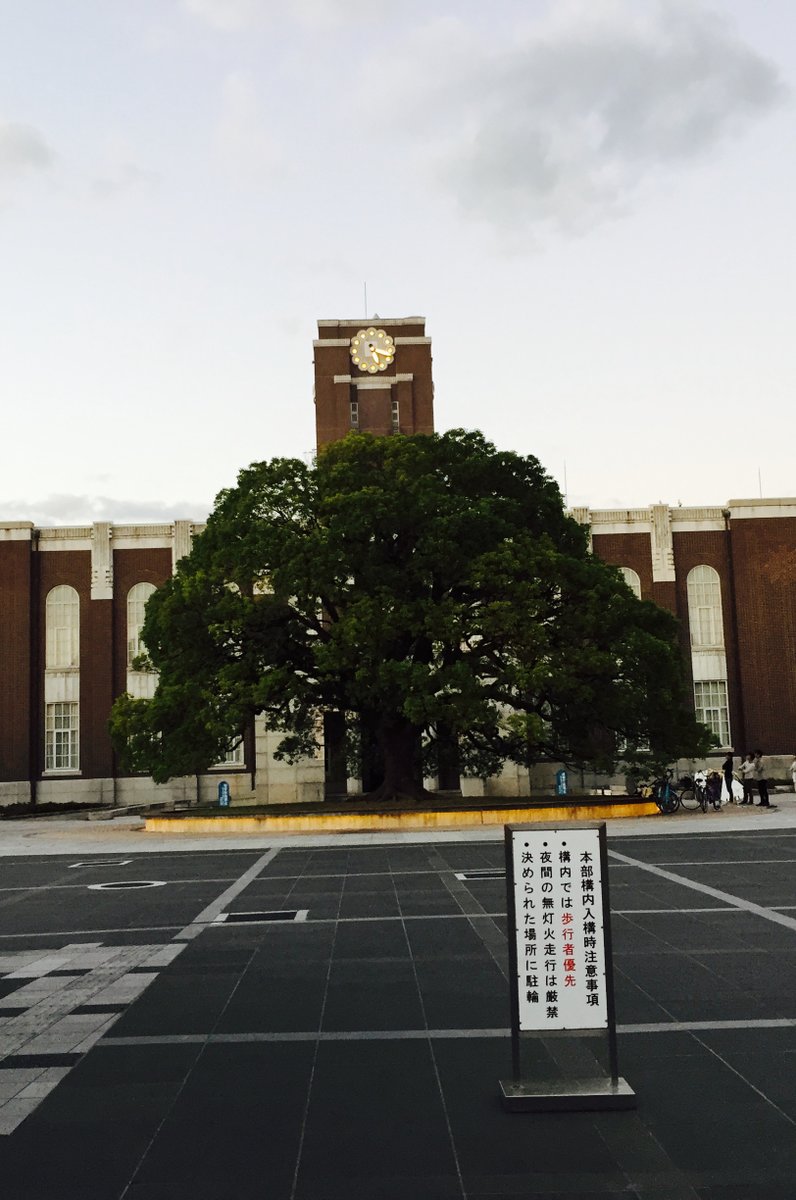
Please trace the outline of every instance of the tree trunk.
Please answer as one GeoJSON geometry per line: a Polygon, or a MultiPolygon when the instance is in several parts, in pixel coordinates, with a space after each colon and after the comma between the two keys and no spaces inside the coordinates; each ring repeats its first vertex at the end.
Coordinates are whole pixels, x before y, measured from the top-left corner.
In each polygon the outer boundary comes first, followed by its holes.
{"type": "Polygon", "coordinates": [[[419,802],[427,799],[431,796],[423,787],[419,747],[421,730],[404,719],[392,715],[382,717],[378,723],[377,732],[378,742],[384,758],[384,782],[368,796],[369,800],[378,802],[408,800],[419,802]]]}

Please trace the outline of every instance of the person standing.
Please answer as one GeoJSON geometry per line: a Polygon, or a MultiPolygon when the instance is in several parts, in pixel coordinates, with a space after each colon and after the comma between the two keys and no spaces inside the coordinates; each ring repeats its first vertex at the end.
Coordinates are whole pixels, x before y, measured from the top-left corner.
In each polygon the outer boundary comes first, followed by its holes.
{"type": "Polygon", "coordinates": [[[768,808],[770,807],[767,781],[764,761],[762,755],[762,751],[758,749],[755,752],[754,765],[755,763],[755,775],[760,799],[758,806],[768,808]]]}
{"type": "Polygon", "coordinates": [[[750,751],[745,757],[741,765],[742,780],[744,796],[741,805],[752,805],[754,801],[755,762],[753,754],[750,751]]]}
{"type": "MultiPolygon", "coordinates": [[[[723,778],[727,793],[727,803],[734,802],[732,786],[734,777],[734,759],[732,751],[729,751],[727,757],[722,765],[723,778]]],[[[796,763],[796,755],[794,760],[796,763]]]]}
{"type": "Polygon", "coordinates": [[[791,764],[790,771],[794,792],[796,792],[796,755],[794,755],[793,761],[791,764]]]}

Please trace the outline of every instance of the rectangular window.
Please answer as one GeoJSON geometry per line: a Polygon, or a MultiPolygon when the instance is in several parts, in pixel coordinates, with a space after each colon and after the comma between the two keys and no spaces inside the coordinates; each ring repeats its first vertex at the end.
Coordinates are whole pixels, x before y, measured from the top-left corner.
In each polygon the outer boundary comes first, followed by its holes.
{"type": "Polygon", "coordinates": [[[48,621],[46,636],[46,667],[53,669],[74,667],[78,666],[78,642],[79,632],[76,625],[57,625],[48,621]]]}
{"type": "Polygon", "coordinates": [[[225,764],[242,766],[244,763],[244,748],[242,739],[237,745],[230,750],[226,752],[222,761],[225,764]]]}
{"type": "Polygon", "coordinates": [[[400,419],[399,400],[392,400],[391,411],[392,427],[395,432],[399,429],[400,419]]]}
{"type": "Polygon", "coordinates": [[[71,702],[59,702],[46,705],[45,714],[45,771],[76,771],[79,766],[79,745],[78,704],[71,702]]]}
{"type": "Polygon", "coordinates": [[[354,400],[350,402],[350,424],[353,429],[359,426],[359,406],[358,401],[354,400]]]}
{"type": "Polygon", "coordinates": [[[695,710],[697,719],[706,725],[717,737],[721,746],[730,746],[729,717],[726,680],[698,681],[694,683],[695,710]]]}
{"type": "Polygon", "coordinates": [[[695,606],[692,618],[692,644],[701,647],[713,646],[722,644],[722,639],[718,628],[716,608],[712,606],[695,606]]]}

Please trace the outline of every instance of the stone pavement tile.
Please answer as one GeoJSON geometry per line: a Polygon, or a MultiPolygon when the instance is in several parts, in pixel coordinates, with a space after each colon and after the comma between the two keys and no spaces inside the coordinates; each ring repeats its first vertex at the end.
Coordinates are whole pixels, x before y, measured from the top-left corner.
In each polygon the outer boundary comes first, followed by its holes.
{"type": "Polygon", "coordinates": [[[723,1185],[698,1189],[699,1200],[757,1200],[793,1200],[794,1192],[793,1179],[772,1183],[759,1181],[754,1184],[754,1190],[750,1192],[748,1184],[738,1185],[723,1185]]]}
{"type": "Polygon", "coordinates": [[[346,875],[344,893],[348,895],[359,892],[384,894],[391,896],[395,894],[395,886],[394,877],[386,874],[376,873],[368,873],[358,874],[354,873],[346,875]]]}
{"type": "MultiPolygon", "coordinates": [[[[628,1186],[626,1176],[595,1126],[593,1113],[529,1114],[504,1112],[499,1099],[499,1079],[511,1076],[510,1038],[499,1039],[434,1040],[433,1045],[457,1153],[467,1193],[511,1196],[560,1191],[577,1198],[628,1186]]],[[[626,1114],[612,1114],[622,1120],[626,1114]]]]}
{"type": "Polygon", "coordinates": [[[614,979],[616,1018],[618,1024],[659,1022],[671,1020],[669,1014],[641,984],[632,980],[625,971],[622,955],[614,955],[614,979]]]}
{"type": "MultiPolygon", "coordinates": [[[[174,1105],[136,1175],[130,1196],[189,1198],[196,1200],[288,1200],[293,1179],[312,1063],[314,1046],[306,1044],[263,1044],[208,1046],[197,1060],[174,1105]]],[[[146,1058],[157,1056],[151,1049],[146,1058]]]]}
{"type": "Polygon", "coordinates": [[[0,1069],[0,1105],[17,1096],[23,1089],[31,1084],[43,1073],[44,1069],[35,1067],[21,1068],[6,1067],[0,1069]]]}
{"type": "Polygon", "coordinates": [[[253,908],[281,908],[286,906],[285,902],[293,887],[295,881],[283,878],[270,879],[257,876],[240,894],[238,899],[245,897],[247,902],[251,902],[253,908]]]}
{"type": "Polygon", "coordinates": [[[249,969],[232,995],[218,1021],[216,1033],[278,1032],[317,1030],[320,1025],[328,967],[327,963],[311,963],[302,968],[300,964],[288,963],[261,964],[258,959],[258,965],[249,969]]]}
{"type": "Polygon", "coordinates": [[[427,1021],[430,1028],[497,1028],[508,1027],[510,1020],[508,982],[492,960],[485,956],[481,961],[461,960],[444,960],[437,962],[424,959],[416,961],[416,970],[427,1021]]]}
{"type": "MultiPolygon", "coordinates": [[[[341,892],[308,892],[297,889],[284,898],[285,907],[290,910],[308,909],[308,920],[333,920],[339,915],[341,892]]],[[[252,897],[245,892],[229,904],[227,912],[269,911],[279,907],[272,902],[254,902],[252,897]]]]}
{"type": "Polygon", "coordinates": [[[156,980],[128,1011],[122,1015],[114,1032],[115,1036],[138,1036],[149,1034],[204,1033],[212,1029],[237,985],[238,979],[237,971],[219,975],[209,975],[198,969],[195,974],[173,975],[168,971],[158,976],[156,980]]]}
{"type": "Polygon", "coordinates": [[[766,1017],[796,1017],[796,936],[794,942],[794,952],[788,955],[780,951],[769,951],[758,953],[741,950],[703,957],[697,949],[693,953],[693,957],[711,970],[721,982],[719,986],[736,988],[766,1005],[766,1017]]]}
{"type": "Polygon", "coordinates": [[[372,958],[409,958],[410,952],[401,922],[389,921],[374,921],[372,922],[342,924],[337,927],[334,943],[334,960],[353,959],[362,960],[372,958]]]}
{"type": "Polygon", "coordinates": [[[63,977],[45,977],[29,983],[17,979],[9,980],[12,988],[3,998],[2,1007],[6,1009],[27,1009],[38,1003],[43,997],[62,991],[65,985],[63,977]]]}
{"type": "Polygon", "coordinates": [[[324,1031],[389,1029],[423,1029],[423,1015],[412,965],[407,959],[382,961],[336,961],[332,964],[323,1016],[324,1031]]]}
{"type": "Polygon", "coordinates": [[[742,1079],[692,1038],[695,1046],[703,1052],[688,1056],[650,1057],[647,1051],[656,1040],[666,1040],[675,1035],[639,1035],[621,1039],[621,1071],[639,1096],[639,1116],[678,1168],[695,1176],[714,1174],[718,1181],[746,1183],[751,1197],[756,1197],[756,1181],[773,1183],[796,1174],[796,1130],[742,1079]]]}
{"type": "Polygon", "coordinates": [[[0,1136],[10,1136],[26,1120],[40,1103],[39,1098],[16,1096],[0,1106],[0,1136]]]}
{"type": "Polygon", "coordinates": [[[61,1078],[53,1078],[49,1077],[51,1072],[55,1073],[58,1069],[54,1067],[50,1072],[46,1071],[39,1078],[22,1089],[19,1094],[20,1099],[30,1098],[40,1100],[49,1094],[59,1084],[61,1078]]]}
{"type": "Polygon", "coordinates": [[[733,1069],[783,1111],[796,1123],[796,1051],[792,1048],[796,1029],[758,1031],[751,1029],[703,1032],[699,1034],[700,1040],[717,1054],[733,1069]],[[780,1034],[780,1038],[760,1038],[759,1033],[780,1034]],[[790,1044],[791,1050],[785,1049],[790,1044]]]}
{"type": "MultiPolygon", "coordinates": [[[[792,954],[794,947],[794,929],[765,919],[757,914],[741,911],[733,919],[733,932],[743,945],[771,951],[784,951],[792,954]]],[[[796,915],[796,911],[785,914],[792,918],[796,915]]]]}
{"type": "MultiPolygon", "coordinates": [[[[426,894],[442,896],[448,893],[444,880],[437,871],[426,865],[423,870],[416,872],[403,871],[392,876],[384,877],[391,880],[394,889],[400,897],[411,896],[422,896],[426,894]]],[[[453,873],[446,873],[450,879],[453,873]]]]}
{"type": "Polygon", "coordinates": [[[436,921],[430,919],[407,922],[406,933],[410,943],[413,957],[417,960],[426,959],[437,961],[444,959],[452,960],[468,958],[481,961],[485,958],[486,953],[482,939],[466,919],[459,921],[436,921]]]}
{"type": "Polygon", "coordinates": [[[303,1200],[343,1194],[360,1197],[385,1195],[397,1198],[455,1194],[456,1169],[428,1044],[424,1042],[346,1042],[319,1045],[298,1180],[297,1196],[303,1200]],[[448,1189],[441,1193],[438,1180],[448,1189]]]}
{"type": "Polygon", "coordinates": [[[152,1108],[147,1118],[121,1125],[93,1120],[87,1112],[81,1121],[72,1124],[43,1120],[42,1114],[53,1109],[62,1088],[58,1088],[18,1126],[10,1138],[0,1141],[0,1159],[3,1177],[3,1200],[115,1200],[123,1194],[132,1174],[162,1119],[162,1114],[152,1108]]]}
{"type": "Polygon", "coordinates": [[[444,915],[456,916],[462,913],[462,907],[456,898],[448,893],[435,894],[427,892],[423,892],[416,896],[404,895],[400,897],[401,915],[408,917],[432,917],[444,915]]]}
{"type": "Polygon", "coordinates": [[[167,944],[156,949],[140,965],[151,968],[160,968],[170,965],[184,950],[184,944],[178,943],[167,944]]]}
{"type": "Polygon", "coordinates": [[[702,963],[684,955],[676,956],[664,954],[622,955],[619,960],[623,972],[635,983],[653,996],[658,1004],[677,1021],[747,1019],[768,1017],[764,1003],[730,983],[726,983],[713,973],[707,957],[702,963]]]}
{"type": "Polygon", "coordinates": [[[339,914],[341,919],[346,919],[366,917],[398,917],[400,913],[399,903],[394,894],[357,892],[351,893],[346,892],[341,899],[339,914]]]}
{"type": "Polygon", "coordinates": [[[43,955],[24,965],[20,966],[8,973],[7,978],[14,979],[37,979],[48,974],[52,971],[67,967],[70,957],[69,953],[54,953],[43,955]]]}
{"type": "Polygon", "coordinates": [[[228,930],[213,931],[212,936],[217,939],[219,944],[230,945],[230,939],[236,939],[238,929],[243,930],[242,937],[252,949],[267,954],[270,961],[308,963],[329,960],[336,934],[334,922],[314,925],[309,922],[294,922],[245,927],[232,927],[228,930]]]}

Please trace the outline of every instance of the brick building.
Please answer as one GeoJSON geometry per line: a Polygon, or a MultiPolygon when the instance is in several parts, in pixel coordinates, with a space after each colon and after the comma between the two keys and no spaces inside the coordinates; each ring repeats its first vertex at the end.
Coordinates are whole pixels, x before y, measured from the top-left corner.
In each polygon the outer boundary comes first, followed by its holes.
{"type": "MultiPolygon", "coordinates": [[[[31,522],[3,522],[0,515],[0,802],[79,800],[107,803],[214,798],[220,776],[229,781],[233,796],[267,802],[320,798],[324,793],[325,768],[323,755],[296,766],[276,762],[272,752],[276,739],[260,719],[228,760],[204,775],[156,786],[150,779],[120,774],[106,727],[113,699],[124,691],[146,697],[155,683],[151,676],[133,671],[147,596],[167,578],[203,526],[186,521],[154,525],[95,524],[68,528],[35,528],[31,522]]],[[[637,593],[670,609],[680,618],[683,654],[691,675],[696,713],[717,732],[723,745],[762,749],[779,775],[796,750],[796,500],[730,500],[724,508],[670,508],[666,506],[614,511],[573,510],[572,516],[590,527],[594,553],[620,567],[637,593]]],[[[317,442],[320,448],[354,428],[377,433],[434,431],[431,346],[422,317],[380,320],[364,329],[359,321],[321,321],[314,345],[317,442]]],[[[513,768],[485,785],[488,793],[527,791],[530,784],[545,786],[551,772],[539,769],[532,780],[513,768]]],[[[470,795],[483,791],[481,781],[461,781],[470,795]]]]}

